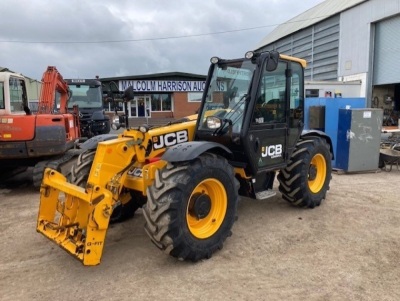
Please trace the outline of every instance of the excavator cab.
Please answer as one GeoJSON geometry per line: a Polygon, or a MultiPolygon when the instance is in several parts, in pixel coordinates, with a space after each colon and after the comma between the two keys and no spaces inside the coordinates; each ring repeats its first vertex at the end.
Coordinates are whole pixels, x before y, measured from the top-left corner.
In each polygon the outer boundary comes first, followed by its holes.
{"type": "Polygon", "coordinates": [[[7,115],[7,114],[14,115],[30,115],[31,113],[29,106],[26,86],[25,79],[21,74],[17,74],[12,72],[0,72],[0,116],[7,115]]]}

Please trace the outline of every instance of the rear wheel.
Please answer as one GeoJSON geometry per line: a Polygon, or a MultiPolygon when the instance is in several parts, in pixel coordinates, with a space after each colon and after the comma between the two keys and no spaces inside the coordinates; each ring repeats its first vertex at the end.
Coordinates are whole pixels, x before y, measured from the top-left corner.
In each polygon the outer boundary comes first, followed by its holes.
{"type": "Polygon", "coordinates": [[[87,150],[80,154],[78,158],[76,163],[72,166],[71,171],[70,178],[70,182],[78,186],[83,187],[85,188],[86,186],[90,171],[95,154],[95,150],[87,150]]]}
{"type": "Polygon", "coordinates": [[[300,139],[292,156],[286,168],[281,170],[278,176],[278,180],[280,184],[279,189],[284,199],[288,201],[294,205],[302,207],[313,208],[320,205],[322,201],[326,196],[331,178],[331,155],[326,140],[319,137],[307,137],[300,139]]]}
{"type": "MultiPolygon", "coordinates": [[[[95,156],[96,150],[87,150],[79,155],[78,159],[75,165],[71,167],[70,182],[78,186],[82,187],[86,187],[87,181],[89,177],[91,167],[95,156]]],[[[135,212],[141,207],[142,207],[146,200],[144,197],[138,194],[132,193],[132,197],[126,204],[121,204],[114,208],[113,212],[110,218],[110,222],[113,223],[121,222],[128,219],[133,217],[135,212]]]]}
{"type": "Polygon", "coordinates": [[[235,178],[233,169],[226,159],[216,155],[205,153],[193,161],[174,164],[170,163],[157,173],[154,183],[147,190],[148,199],[147,204],[143,207],[144,215],[146,220],[145,229],[147,233],[158,248],[179,259],[197,261],[204,258],[210,258],[216,250],[221,249],[226,238],[231,235],[231,229],[236,217],[239,183],[235,178]]]}

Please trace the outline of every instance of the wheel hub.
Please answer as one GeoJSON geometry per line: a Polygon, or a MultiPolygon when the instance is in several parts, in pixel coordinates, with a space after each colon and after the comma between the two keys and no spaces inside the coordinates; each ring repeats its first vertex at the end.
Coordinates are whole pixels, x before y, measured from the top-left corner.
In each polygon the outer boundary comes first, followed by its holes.
{"type": "Polygon", "coordinates": [[[310,181],[312,181],[316,179],[317,173],[317,169],[315,165],[310,165],[309,172],[308,171],[309,176],[308,177],[310,181]]]}
{"type": "Polygon", "coordinates": [[[206,194],[202,193],[198,193],[192,196],[191,202],[190,200],[191,205],[189,209],[189,213],[199,219],[201,219],[205,217],[210,213],[211,207],[211,201],[210,197],[206,194]]]}

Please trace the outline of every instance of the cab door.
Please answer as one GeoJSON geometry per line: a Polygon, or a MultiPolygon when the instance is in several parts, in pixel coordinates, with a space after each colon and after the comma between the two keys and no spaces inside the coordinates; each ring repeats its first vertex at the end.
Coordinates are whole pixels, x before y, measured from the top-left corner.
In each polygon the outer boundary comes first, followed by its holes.
{"type": "Polygon", "coordinates": [[[302,114],[293,114],[298,108],[302,107],[303,89],[303,72],[301,66],[296,63],[285,61],[279,61],[277,68],[273,71],[267,71],[265,67],[261,74],[255,98],[253,106],[253,110],[248,134],[246,138],[247,150],[251,168],[254,174],[262,171],[279,169],[285,166],[290,155],[301,132],[302,123],[300,119],[294,120],[295,116],[302,116],[302,114]]]}

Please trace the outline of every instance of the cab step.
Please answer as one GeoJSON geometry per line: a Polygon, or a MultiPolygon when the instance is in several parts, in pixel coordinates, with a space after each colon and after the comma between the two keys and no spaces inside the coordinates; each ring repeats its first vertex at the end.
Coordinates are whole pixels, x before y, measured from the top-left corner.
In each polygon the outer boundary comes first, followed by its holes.
{"type": "Polygon", "coordinates": [[[255,195],[257,200],[261,200],[265,199],[270,198],[276,195],[276,192],[272,190],[264,190],[266,191],[261,191],[256,193],[255,195]]]}

